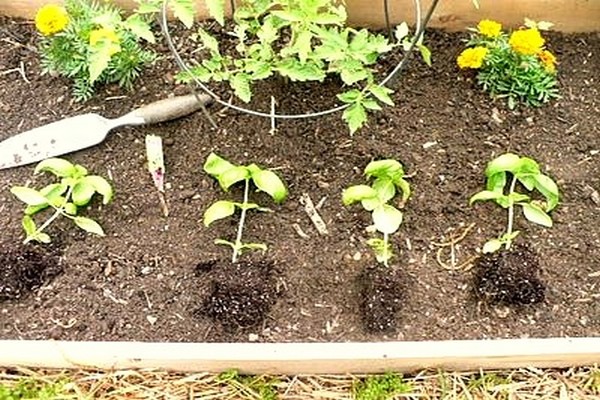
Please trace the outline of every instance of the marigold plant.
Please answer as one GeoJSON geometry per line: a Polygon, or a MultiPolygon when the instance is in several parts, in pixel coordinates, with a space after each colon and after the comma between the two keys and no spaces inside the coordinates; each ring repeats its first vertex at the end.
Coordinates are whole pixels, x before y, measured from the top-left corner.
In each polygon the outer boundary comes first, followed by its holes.
{"type": "Polygon", "coordinates": [[[509,34],[504,32],[500,23],[490,20],[481,20],[476,28],[469,29],[472,33],[467,47],[457,58],[457,63],[460,69],[477,69],[477,82],[493,97],[506,98],[511,109],[519,103],[523,103],[530,106],[539,106],[554,98],[559,97],[557,85],[556,72],[557,59],[555,55],[545,47],[546,42],[540,31],[549,28],[551,24],[544,22],[536,22],[526,19],[525,26],[509,34]]]}
{"type": "Polygon", "coordinates": [[[154,61],[155,53],[142,48],[140,38],[150,42],[155,42],[147,18],[135,13],[124,20],[118,9],[106,2],[98,3],[92,0],[66,0],[63,7],[52,4],[45,5],[38,10],[35,20],[37,29],[42,36],[40,43],[43,73],[51,73],[70,78],[74,81],[74,98],[81,101],[91,97],[97,84],[116,83],[131,90],[134,81],[144,66],[154,61]]]}

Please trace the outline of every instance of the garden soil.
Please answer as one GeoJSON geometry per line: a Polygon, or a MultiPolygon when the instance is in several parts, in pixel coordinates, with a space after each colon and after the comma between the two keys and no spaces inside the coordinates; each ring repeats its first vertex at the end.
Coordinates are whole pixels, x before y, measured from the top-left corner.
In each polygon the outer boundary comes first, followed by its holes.
{"type": "MultiPolygon", "coordinates": [[[[537,109],[508,110],[503,100],[492,100],[475,86],[473,73],[459,71],[454,60],[463,47],[466,34],[430,31],[426,39],[434,57],[431,68],[415,57],[393,83],[395,106],[372,114],[366,127],[351,137],[339,113],[318,118],[278,121],[274,133],[269,119],[252,116],[215,104],[208,109],[218,128],[214,129],[202,112],[171,122],[150,126],[117,128],[102,144],[65,157],[112,181],[115,201],[104,207],[97,200],[83,212],[101,223],[107,235],[101,238],[80,231],[68,221],[57,221],[46,230],[53,238],[52,246],[22,245],[22,205],[9,191],[14,185],[42,186],[51,180],[47,175],[33,175],[33,165],[0,171],[0,257],[1,267],[0,339],[130,340],[180,342],[227,341],[279,342],[473,339],[566,336],[600,336],[600,39],[600,34],[548,34],[549,48],[558,56],[561,99],[537,109]],[[516,222],[520,242],[535,254],[527,257],[540,265],[528,273],[535,281],[535,302],[515,306],[482,301],[474,284],[482,274],[473,267],[484,242],[503,233],[507,211],[489,203],[467,204],[470,196],[483,188],[485,163],[508,150],[538,160],[543,171],[557,181],[563,197],[552,216],[556,225],[549,229],[528,224],[519,212],[516,222]],[[256,163],[277,172],[287,183],[290,195],[286,202],[277,206],[263,193],[250,193],[254,201],[274,212],[249,212],[244,232],[247,241],[266,243],[269,251],[243,254],[243,264],[231,265],[229,248],[214,244],[215,238],[234,239],[238,218],[220,221],[207,228],[201,223],[204,210],[217,199],[242,199],[241,187],[226,193],[202,169],[203,162],[212,151],[237,164],[256,163]],[[363,169],[371,160],[394,158],[403,164],[414,193],[403,206],[404,222],[392,239],[395,255],[388,275],[382,274],[368,246],[370,215],[357,206],[343,207],[340,194],[345,187],[364,182],[363,169]],[[165,218],[145,163],[144,136],[151,133],[164,138],[169,216],[165,218]],[[321,235],[307,214],[301,196],[310,196],[329,233],[321,235]],[[374,318],[368,310],[392,310],[392,320],[374,318]]],[[[115,118],[141,105],[173,95],[190,93],[190,87],[175,82],[177,67],[163,40],[157,45],[162,57],[142,74],[132,93],[114,86],[102,87],[89,103],[73,103],[68,80],[41,74],[36,34],[30,22],[0,17],[0,139],[65,117],[91,112],[115,118]]],[[[256,86],[251,109],[269,113],[272,95],[279,113],[296,114],[334,107],[341,84],[332,79],[320,84],[295,84],[273,79],[256,86]]],[[[389,72],[400,58],[394,54],[378,64],[381,75],[389,72]]],[[[175,30],[176,46],[185,56],[192,43],[175,30]]],[[[232,98],[224,86],[211,86],[225,102],[232,98]]]]}

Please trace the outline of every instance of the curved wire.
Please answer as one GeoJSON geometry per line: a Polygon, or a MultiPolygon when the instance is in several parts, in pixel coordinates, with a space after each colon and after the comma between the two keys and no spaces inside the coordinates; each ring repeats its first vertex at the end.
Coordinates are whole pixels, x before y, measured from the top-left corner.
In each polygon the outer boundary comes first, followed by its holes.
{"type": "MultiPolygon", "coordinates": [[[[194,77],[191,70],[182,59],[174,44],[167,25],[167,10],[168,0],[163,0],[162,11],[160,22],[163,33],[167,42],[167,45],[180,69],[189,74],[197,85],[206,93],[212,97],[216,102],[225,107],[251,115],[267,118],[288,119],[303,119],[324,116],[345,110],[351,104],[346,104],[321,111],[309,113],[297,114],[281,114],[260,112],[231,104],[220,99],[218,95],[205,85],[194,77]]],[[[420,0],[413,0],[415,7],[416,32],[403,58],[391,72],[377,86],[384,86],[395,77],[398,73],[402,71],[407,64],[413,50],[419,41],[439,1],[440,0],[433,0],[423,22],[420,19],[421,15],[420,0]]]]}

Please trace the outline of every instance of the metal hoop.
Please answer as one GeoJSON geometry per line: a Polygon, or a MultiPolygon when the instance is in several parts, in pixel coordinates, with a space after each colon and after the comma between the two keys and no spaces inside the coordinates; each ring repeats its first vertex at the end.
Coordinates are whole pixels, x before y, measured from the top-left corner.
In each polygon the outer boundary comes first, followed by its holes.
{"type": "MultiPolygon", "coordinates": [[[[163,0],[162,13],[160,21],[161,27],[169,48],[179,68],[189,74],[197,85],[206,93],[212,97],[215,101],[225,107],[231,108],[237,111],[256,116],[273,119],[300,119],[324,116],[345,110],[351,105],[346,104],[321,111],[311,113],[297,114],[283,114],[267,113],[256,111],[228,103],[222,100],[209,88],[193,76],[190,69],[185,63],[176,49],[169,31],[167,23],[167,10],[168,0],[163,0]]],[[[433,0],[433,1],[423,21],[421,21],[421,4],[420,0],[413,0],[415,7],[415,12],[416,32],[405,55],[392,71],[377,86],[384,86],[394,78],[407,64],[411,54],[414,48],[420,40],[429,21],[439,1],[440,0],[433,0]]]]}

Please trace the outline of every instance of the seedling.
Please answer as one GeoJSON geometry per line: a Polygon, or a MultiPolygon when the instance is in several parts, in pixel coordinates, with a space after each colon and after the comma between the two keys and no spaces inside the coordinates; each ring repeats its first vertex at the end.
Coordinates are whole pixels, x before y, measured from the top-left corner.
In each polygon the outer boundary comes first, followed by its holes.
{"type": "Polygon", "coordinates": [[[11,192],[20,200],[27,204],[22,222],[26,237],[23,244],[33,241],[44,243],[51,243],[51,237],[43,231],[60,216],[70,219],[80,228],[88,232],[104,236],[104,232],[101,226],[92,219],[78,215],[80,208],[86,206],[97,192],[103,197],[103,204],[107,204],[111,201],[113,194],[112,186],[103,178],[95,175],[88,175],[87,169],[80,165],[74,164],[59,158],[50,158],[39,163],[35,169],[34,173],[48,172],[60,178],[59,182],[50,184],[38,191],[32,188],[21,186],[11,187],[11,192]],[[48,208],[54,209],[54,213],[39,227],[35,223],[33,216],[48,208]]]}
{"type": "Polygon", "coordinates": [[[491,161],[484,172],[487,178],[486,189],[472,196],[470,200],[470,205],[476,201],[493,201],[502,207],[508,209],[508,216],[506,232],[498,238],[487,241],[483,247],[483,253],[491,253],[497,251],[504,245],[506,249],[510,248],[512,241],[519,235],[519,231],[513,231],[515,205],[520,206],[526,219],[533,223],[547,227],[551,227],[553,223],[552,219],[548,213],[558,205],[559,199],[559,192],[557,184],[549,177],[541,173],[538,163],[531,158],[523,157],[510,153],[506,153],[491,161]],[[517,183],[519,183],[529,192],[536,190],[543,196],[545,200],[534,200],[527,194],[517,192],[517,183]],[[508,191],[505,195],[508,173],[511,177],[508,191]]]}
{"type": "Polygon", "coordinates": [[[255,164],[251,164],[247,166],[237,166],[211,152],[204,165],[204,171],[216,178],[223,190],[228,191],[231,186],[239,182],[244,182],[244,194],[242,203],[225,200],[220,200],[212,204],[204,213],[204,225],[209,227],[214,221],[232,216],[237,209],[241,210],[241,214],[235,241],[231,242],[223,239],[214,240],[216,244],[229,246],[233,249],[232,262],[235,263],[244,250],[267,250],[267,246],[262,243],[242,243],[242,237],[247,211],[253,209],[260,211],[270,211],[269,209],[262,207],[255,203],[248,202],[251,181],[257,189],[266,193],[277,203],[281,203],[286,199],[288,192],[282,180],[272,171],[262,169],[255,164]]]}
{"type": "Polygon", "coordinates": [[[409,184],[404,178],[404,171],[402,165],[396,160],[380,160],[369,163],[365,169],[364,173],[368,179],[375,178],[371,186],[365,185],[355,185],[345,189],[342,196],[344,205],[349,205],[360,201],[364,209],[372,213],[372,217],[375,229],[383,234],[383,239],[373,238],[367,242],[375,252],[377,260],[387,266],[393,254],[389,240],[389,236],[397,231],[403,220],[402,212],[388,203],[394,198],[399,189],[402,194],[402,204],[407,200],[411,192],[409,184]]]}
{"type": "Polygon", "coordinates": [[[164,162],[164,156],[161,137],[154,135],[147,135],[145,139],[148,168],[157,191],[162,212],[165,217],[169,216],[169,212],[165,197],[164,182],[166,172],[164,162]]]}

